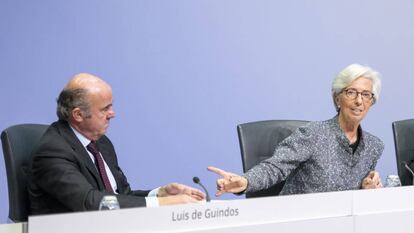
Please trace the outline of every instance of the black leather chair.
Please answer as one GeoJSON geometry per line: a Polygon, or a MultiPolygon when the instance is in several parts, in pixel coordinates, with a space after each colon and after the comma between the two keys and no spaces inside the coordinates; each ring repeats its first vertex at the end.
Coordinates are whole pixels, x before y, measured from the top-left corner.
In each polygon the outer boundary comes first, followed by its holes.
{"type": "Polygon", "coordinates": [[[28,216],[29,204],[27,186],[27,175],[32,151],[38,144],[41,137],[48,127],[47,125],[33,124],[22,124],[9,127],[2,132],[1,138],[6,169],[8,186],[9,206],[9,218],[14,222],[22,222],[27,221],[28,216]]]}
{"type": "Polygon", "coordinates": [[[398,174],[400,178],[402,185],[413,185],[413,175],[405,167],[404,162],[413,169],[414,167],[414,119],[406,120],[396,121],[392,123],[396,155],[398,174]]]}
{"type": "MultiPolygon", "coordinates": [[[[293,120],[270,120],[266,121],[260,121],[241,124],[237,126],[239,140],[244,173],[251,168],[262,161],[272,156],[277,145],[299,127],[305,125],[309,121],[293,120]]],[[[246,193],[246,198],[270,196],[274,196],[279,194],[283,187],[284,181],[267,189],[252,193],[246,193]]]]}

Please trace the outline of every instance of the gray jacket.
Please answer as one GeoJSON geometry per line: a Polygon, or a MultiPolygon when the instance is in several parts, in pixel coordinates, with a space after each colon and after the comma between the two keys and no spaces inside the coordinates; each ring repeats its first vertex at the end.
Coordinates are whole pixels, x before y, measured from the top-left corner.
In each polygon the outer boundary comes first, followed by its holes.
{"type": "Polygon", "coordinates": [[[248,181],[248,186],[246,192],[252,192],[268,188],[277,183],[286,180],[285,185],[280,195],[292,194],[322,192],[360,189],[362,180],[366,177],[370,170],[374,170],[375,166],[383,151],[384,145],[380,139],[359,128],[359,144],[354,154],[345,135],[339,126],[338,120],[338,116],[336,116],[330,120],[319,122],[311,122],[304,126],[297,129],[294,133],[279,144],[275,150],[273,156],[257,165],[243,175],[248,181]]]}

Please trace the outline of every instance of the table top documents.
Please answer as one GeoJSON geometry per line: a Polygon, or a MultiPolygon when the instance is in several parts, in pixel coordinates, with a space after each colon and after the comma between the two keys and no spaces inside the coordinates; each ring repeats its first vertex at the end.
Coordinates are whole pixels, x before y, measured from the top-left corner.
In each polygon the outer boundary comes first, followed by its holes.
{"type": "Polygon", "coordinates": [[[0,233],[26,233],[27,231],[27,223],[10,223],[8,224],[1,224],[0,227],[0,233]]]}

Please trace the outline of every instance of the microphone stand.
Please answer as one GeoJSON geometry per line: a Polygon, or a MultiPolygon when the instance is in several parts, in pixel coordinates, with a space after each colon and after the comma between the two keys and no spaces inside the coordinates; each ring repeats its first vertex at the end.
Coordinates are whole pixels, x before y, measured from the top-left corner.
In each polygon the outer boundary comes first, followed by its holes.
{"type": "Polygon", "coordinates": [[[209,202],[211,201],[209,194],[207,190],[204,185],[200,182],[200,179],[196,176],[194,177],[193,178],[193,182],[201,186],[204,191],[206,194],[206,201],[209,202]]]}
{"type": "Polygon", "coordinates": [[[412,177],[412,185],[414,185],[414,173],[412,169],[408,166],[407,162],[403,161],[402,164],[405,168],[407,170],[411,173],[412,177]]]}

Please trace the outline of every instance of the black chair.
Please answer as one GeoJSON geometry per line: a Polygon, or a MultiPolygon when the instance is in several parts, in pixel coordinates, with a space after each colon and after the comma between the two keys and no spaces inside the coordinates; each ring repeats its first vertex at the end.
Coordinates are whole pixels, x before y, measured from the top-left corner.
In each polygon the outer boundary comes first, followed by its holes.
{"type": "MultiPolygon", "coordinates": [[[[262,161],[272,156],[277,145],[299,127],[305,125],[309,121],[293,120],[270,120],[266,121],[260,121],[241,124],[237,126],[239,140],[244,173],[251,168],[262,161]]],[[[246,193],[246,198],[272,196],[278,195],[282,189],[284,184],[284,181],[267,189],[252,193],[246,193]]]]}
{"type": "Polygon", "coordinates": [[[29,167],[30,160],[32,152],[38,144],[41,137],[48,127],[47,125],[33,124],[22,124],[9,127],[2,132],[1,138],[6,169],[8,186],[9,208],[9,218],[14,222],[22,222],[27,221],[29,210],[29,204],[27,186],[27,174],[29,167]]]}
{"type": "Polygon", "coordinates": [[[405,163],[412,168],[414,168],[414,119],[396,121],[392,123],[396,155],[398,174],[400,178],[402,185],[413,185],[413,176],[407,169],[404,164],[405,163]]]}

